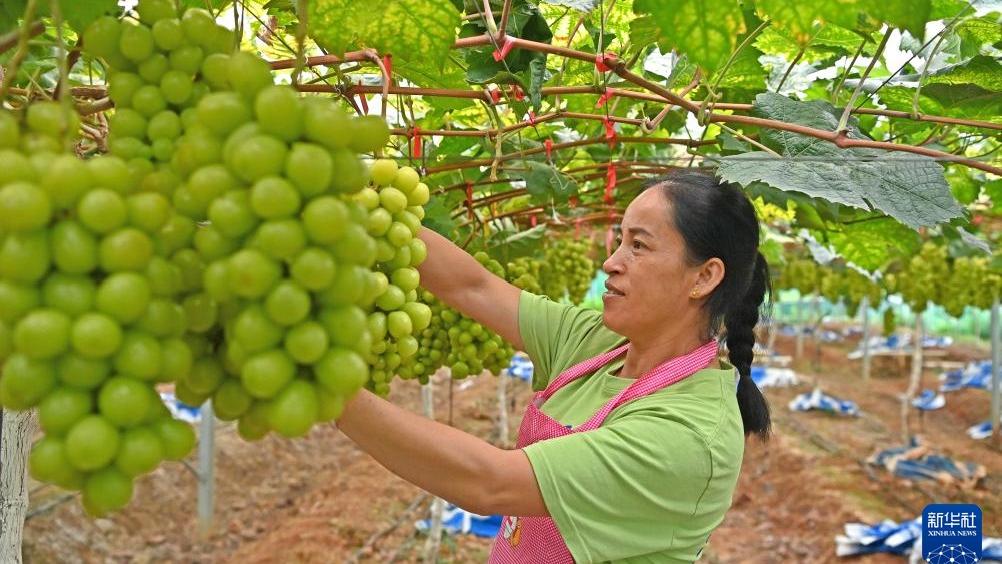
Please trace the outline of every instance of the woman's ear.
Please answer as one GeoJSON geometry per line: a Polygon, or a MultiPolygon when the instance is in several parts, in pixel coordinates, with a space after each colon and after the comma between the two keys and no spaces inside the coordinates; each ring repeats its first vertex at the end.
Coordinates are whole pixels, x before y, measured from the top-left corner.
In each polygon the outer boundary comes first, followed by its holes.
{"type": "Polygon", "coordinates": [[[697,285],[701,296],[706,296],[713,292],[722,281],[725,274],[725,266],[721,258],[713,257],[704,262],[699,268],[697,276],[697,285]]]}

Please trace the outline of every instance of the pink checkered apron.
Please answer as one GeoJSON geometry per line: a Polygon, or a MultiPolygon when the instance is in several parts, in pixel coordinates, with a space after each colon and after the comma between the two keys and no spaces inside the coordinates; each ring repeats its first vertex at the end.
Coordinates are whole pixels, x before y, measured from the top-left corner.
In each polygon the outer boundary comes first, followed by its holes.
{"type": "MultiPolygon", "coordinates": [[[[672,385],[709,366],[717,356],[718,346],[714,339],[687,354],[665,362],[633,382],[608,402],[586,422],[572,429],[552,419],[540,410],[541,405],[557,391],[575,379],[588,375],[626,352],[628,343],[613,350],[582,362],[564,371],[541,392],[536,393],[533,400],[527,407],[518,435],[517,448],[523,448],[539,441],[595,429],[602,425],[609,413],[621,405],[672,385]]],[[[552,518],[541,516],[507,517],[503,519],[501,527],[494,541],[489,564],[573,563],[573,558],[552,518]]]]}

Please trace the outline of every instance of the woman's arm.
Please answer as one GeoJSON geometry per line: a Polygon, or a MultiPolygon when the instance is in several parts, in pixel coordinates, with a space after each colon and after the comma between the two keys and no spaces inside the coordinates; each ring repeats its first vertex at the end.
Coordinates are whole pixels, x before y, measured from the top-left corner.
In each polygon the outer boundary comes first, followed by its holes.
{"type": "Polygon", "coordinates": [[[472,435],[405,410],[363,389],[349,401],[337,422],[337,427],[363,450],[396,475],[433,494],[472,512],[484,515],[497,514],[520,516],[548,515],[532,467],[523,451],[500,449],[472,435]]]}
{"type": "Polygon", "coordinates": [[[427,258],[419,267],[421,285],[448,305],[475,320],[499,335],[510,343],[519,351],[525,348],[519,331],[518,320],[519,289],[493,274],[477,262],[473,257],[444,237],[423,226],[419,235],[427,248],[427,258]]]}

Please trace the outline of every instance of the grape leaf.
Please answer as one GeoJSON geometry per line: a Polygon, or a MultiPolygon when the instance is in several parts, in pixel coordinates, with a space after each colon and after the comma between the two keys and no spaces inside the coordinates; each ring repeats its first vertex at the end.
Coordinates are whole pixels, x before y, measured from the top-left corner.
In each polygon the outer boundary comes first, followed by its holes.
{"type": "MultiPolygon", "coordinates": [[[[827,131],[836,131],[842,111],[824,101],[816,100],[804,102],[793,100],[785,96],[766,92],[756,96],[754,104],[756,113],[763,117],[789,123],[795,123],[827,131]]],[[[786,155],[797,155],[810,152],[815,146],[831,146],[828,142],[815,138],[780,130],[764,129],[762,135],[766,144],[786,155]]],[[[846,135],[852,139],[867,139],[860,129],[858,119],[851,115],[846,126],[846,135]]]]}
{"type": "MultiPolygon", "coordinates": [[[[913,228],[939,224],[959,215],[961,210],[951,193],[942,167],[930,158],[908,153],[856,148],[841,149],[826,141],[786,131],[763,128],[761,140],[782,153],[781,158],[762,151],[722,157],[718,172],[724,179],[745,185],[755,181],[762,181],[779,189],[799,192],[860,209],[878,209],[913,228]]],[[[828,131],[836,130],[841,112],[826,102],[820,101],[800,102],[772,93],[763,93],[755,98],[755,111],[764,117],[788,123],[794,123],[828,131]]],[[[846,131],[848,138],[865,139],[856,119],[849,118],[846,131]]]]}
{"type": "Polygon", "coordinates": [[[997,179],[992,181],[988,182],[983,185],[983,190],[992,202],[994,211],[998,213],[1002,212],[1002,179],[997,179]]]}
{"type": "MultiPolygon", "coordinates": [[[[726,73],[719,80],[719,88],[738,88],[758,91],[764,89],[766,82],[766,72],[759,60],[762,53],[757,49],[751,46],[747,46],[739,52],[732,62],[726,73]]],[[[711,77],[711,81],[715,81],[719,78],[715,75],[711,77]]],[[[684,86],[685,82],[675,83],[684,86]]]]}
{"type": "MultiPolygon", "coordinates": [[[[1002,124],[1002,96],[971,85],[958,85],[930,84],[921,89],[918,111],[923,114],[976,119],[1002,124]]],[[[890,109],[911,112],[914,90],[906,87],[892,87],[888,86],[878,92],[879,99],[890,109]]]]}
{"type": "MultiPolygon", "coordinates": [[[[59,0],[60,14],[64,21],[77,31],[82,31],[92,22],[101,16],[108,15],[119,16],[123,10],[118,5],[117,0],[91,0],[87,1],[69,0],[59,0]]],[[[23,16],[26,6],[26,0],[1,0],[0,5],[0,33],[15,28],[19,19],[23,16]]],[[[51,16],[51,3],[47,0],[36,1],[36,18],[51,16]]]]}
{"type": "Polygon", "coordinates": [[[523,256],[535,256],[543,244],[548,227],[544,224],[522,231],[503,230],[493,234],[487,250],[492,257],[504,263],[523,256]]]}
{"type": "Polygon", "coordinates": [[[969,10],[971,6],[969,2],[965,0],[933,0],[931,4],[930,20],[935,20],[955,17],[963,11],[969,10]]]}
{"type": "Polygon", "coordinates": [[[935,225],[957,217],[962,213],[944,178],[942,167],[930,158],[906,153],[836,148],[833,144],[811,146],[810,154],[801,154],[796,158],[776,157],[764,151],[721,157],[718,173],[723,179],[745,185],[759,180],[783,190],[794,191],[857,208],[880,210],[912,228],[935,225]]]}
{"type": "Polygon", "coordinates": [[[530,63],[529,74],[530,78],[528,92],[530,103],[537,112],[541,108],[542,100],[542,96],[541,91],[543,86],[550,77],[550,73],[547,71],[546,62],[546,54],[540,54],[540,56],[534,57],[530,63]]]}
{"type": "Polygon", "coordinates": [[[570,196],[576,194],[578,189],[577,182],[548,164],[541,162],[527,160],[519,163],[519,168],[525,170],[513,171],[513,175],[524,180],[526,184],[526,188],[531,196],[534,203],[541,204],[549,204],[551,200],[561,203],[566,202],[570,196]]]}
{"type": "Polygon", "coordinates": [[[922,36],[925,24],[930,19],[932,8],[930,0],[816,0],[812,2],[801,0],[756,0],[755,7],[760,16],[767,16],[784,29],[788,30],[796,41],[801,45],[805,45],[813,34],[815,22],[832,23],[851,29],[858,28],[859,14],[865,14],[875,19],[909,31],[916,36],[922,36]]]}
{"type": "Polygon", "coordinates": [[[364,3],[351,0],[315,0],[309,4],[310,33],[317,41],[337,54],[350,50],[365,47],[374,48],[381,53],[391,53],[396,59],[405,60],[425,59],[444,66],[456,36],[456,31],[460,21],[460,13],[450,0],[372,0],[364,3]]]}
{"type": "MultiPolygon", "coordinates": [[[[923,37],[925,25],[930,19],[932,9],[930,0],[862,0],[861,2],[864,6],[864,12],[878,20],[909,31],[914,37],[923,37]]],[[[838,4],[834,2],[822,2],[826,5],[833,6],[838,4]]]]}
{"type": "Polygon", "coordinates": [[[437,88],[465,88],[467,85],[463,71],[458,65],[448,64],[441,71],[437,67],[437,63],[422,59],[417,59],[397,61],[395,56],[393,68],[394,73],[414,83],[424,87],[437,88]]]}
{"type": "Polygon", "coordinates": [[[650,14],[659,29],[658,42],[664,52],[668,48],[674,48],[683,53],[701,67],[710,71],[720,68],[736,46],[736,38],[745,31],[744,22],[740,4],[735,0],[635,0],[633,8],[637,14],[650,14]]]}
{"type": "Polygon", "coordinates": [[[977,18],[969,18],[957,24],[956,29],[957,33],[963,38],[983,44],[987,43],[993,45],[1002,41],[1002,25],[997,14],[990,14],[977,18]]]}
{"type": "MultiPolygon", "coordinates": [[[[816,62],[828,59],[835,55],[853,52],[857,49],[862,40],[861,36],[840,26],[830,24],[824,26],[815,36],[803,53],[801,60],[807,62],[816,62]]],[[[757,48],[766,54],[783,55],[789,61],[796,57],[802,48],[793,38],[780,29],[768,27],[757,36],[753,44],[757,48]]]]}
{"type": "Polygon", "coordinates": [[[1002,92],[1002,65],[999,61],[987,56],[977,56],[963,64],[950,67],[936,72],[930,73],[926,76],[926,84],[971,84],[995,92],[1002,92]]]}
{"type": "Polygon", "coordinates": [[[989,242],[972,233],[969,232],[961,226],[948,226],[949,228],[945,230],[946,232],[955,231],[961,243],[972,250],[987,254],[991,254],[991,248],[989,242]]]}
{"type": "Polygon", "coordinates": [[[645,15],[632,20],[629,25],[629,35],[632,42],[639,47],[645,47],[657,41],[659,30],[653,16],[645,15]]]}
{"type": "Polygon", "coordinates": [[[909,256],[917,252],[921,245],[921,240],[918,233],[899,223],[888,219],[877,218],[873,220],[843,225],[842,230],[829,233],[828,240],[838,253],[846,259],[869,271],[873,271],[879,269],[892,259],[899,256],[909,256]]]}
{"type": "Polygon", "coordinates": [[[446,237],[452,237],[452,233],[458,226],[458,221],[451,217],[454,207],[463,196],[460,192],[447,192],[445,193],[432,196],[425,208],[425,216],[422,222],[423,225],[446,237]],[[459,195],[458,200],[456,195],[459,195]]]}
{"type": "MultiPolygon", "coordinates": [[[[207,9],[213,12],[217,12],[230,5],[233,0],[181,0],[182,7],[189,8],[200,8],[207,9]]],[[[87,2],[78,2],[82,4],[87,2]]]]}

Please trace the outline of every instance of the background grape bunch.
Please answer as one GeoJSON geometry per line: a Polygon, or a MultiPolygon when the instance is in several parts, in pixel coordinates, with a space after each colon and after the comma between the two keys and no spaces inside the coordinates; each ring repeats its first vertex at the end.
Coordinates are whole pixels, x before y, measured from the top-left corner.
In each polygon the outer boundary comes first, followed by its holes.
{"type": "Polygon", "coordinates": [[[539,282],[543,293],[555,300],[567,299],[576,305],[582,301],[595,275],[597,266],[591,258],[591,246],[588,241],[565,237],[554,239],[545,249],[539,282]]]}

